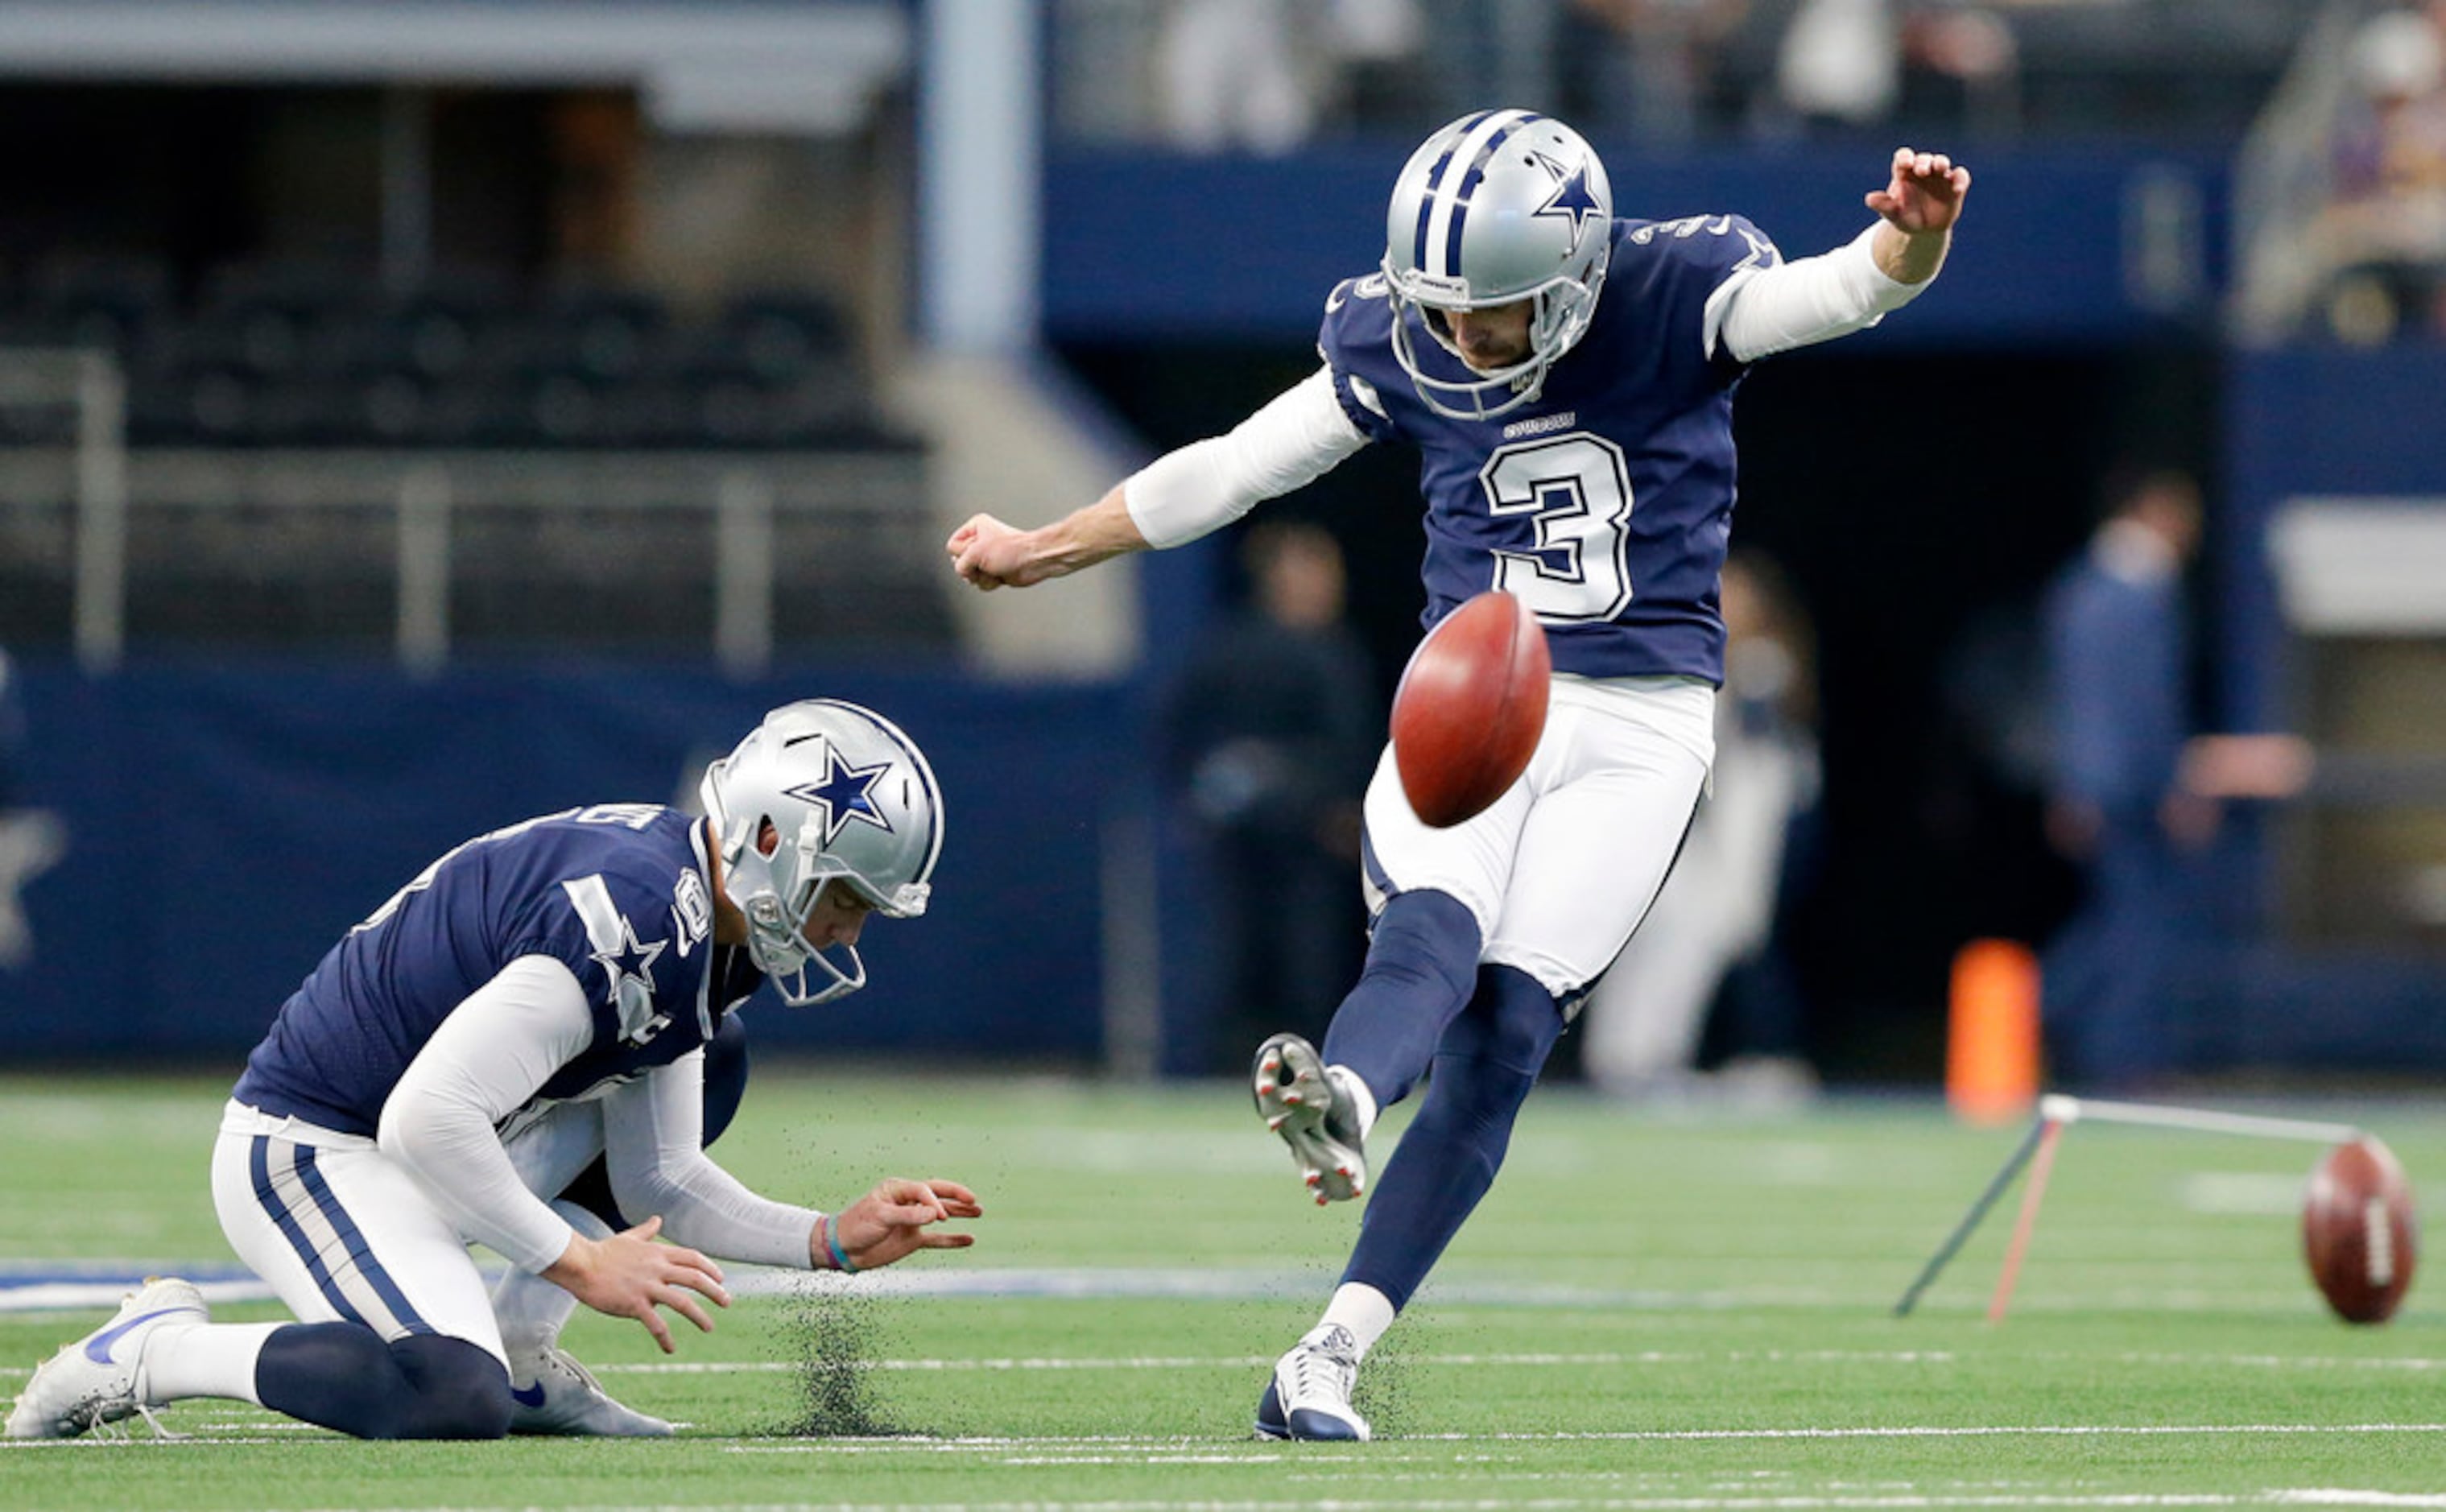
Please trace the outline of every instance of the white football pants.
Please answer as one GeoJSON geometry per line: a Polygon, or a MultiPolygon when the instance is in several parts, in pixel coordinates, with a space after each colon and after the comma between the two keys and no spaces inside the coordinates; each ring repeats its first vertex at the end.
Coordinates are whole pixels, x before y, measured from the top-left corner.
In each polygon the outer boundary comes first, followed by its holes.
{"type": "MultiPolygon", "coordinates": [[[[236,1254],[303,1322],[356,1321],[373,1329],[387,1341],[425,1332],[465,1339],[507,1363],[488,1288],[458,1230],[413,1175],[381,1152],[374,1140],[273,1116],[233,1101],[226,1106],[213,1161],[213,1192],[221,1226],[236,1254]]],[[[550,1105],[504,1141],[515,1167],[529,1188],[549,1199],[558,1193],[603,1150],[602,1119],[594,1103],[550,1105]]]]}
{"type": "Polygon", "coordinates": [[[1367,844],[1363,879],[1371,915],[1395,894],[1429,888],[1448,893],[1470,910],[1480,927],[1480,962],[1516,967],[1561,999],[1574,998],[1614,960],[1653,902],[1689,823],[1712,765],[1714,688],[1684,678],[1581,679],[1554,677],[1544,734],[1521,780],[1479,816],[1448,829],[1430,829],[1415,816],[1403,792],[1388,745],[1364,800],[1367,844]]]}

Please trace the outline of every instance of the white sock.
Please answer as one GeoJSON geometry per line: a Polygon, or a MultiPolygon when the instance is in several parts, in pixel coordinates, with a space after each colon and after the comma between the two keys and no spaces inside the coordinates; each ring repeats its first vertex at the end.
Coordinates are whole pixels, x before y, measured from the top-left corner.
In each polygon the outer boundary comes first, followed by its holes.
{"type": "Polygon", "coordinates": [[[1327,1074],[1337,1095],[1349,1099],[1357,1112],[1359,1127],[1363,1140],[1371,1131],[1379,1110],[1373,1094],[1360,1076],[1345,1067],[1336,1065],[1327,1068],[1327,1074]]]}
{"type": "MultiPolygon", "coordinates": [[[[565,1289],[535,1274],[512,1268],[493,1293],[492,1304],[505,1347],[517,1349],[552,1346],[578,1304],[575,1297],[565,1289]]],[[[550,1205],[577,1232],[590,1239],[603,1239],[612,1233],[611,1226],[591,1211],[570,1201],[557,1200],[550,1205]]]]}
{"type": "Polygon", "coordinates": [[[1346,1331],[1355,1341],[1358,1356],[1363,1358],[1390,1327],[1396,1315],[1391,1302],[1378,1289],[1360,1283],[1345,1283],[1339,1286],[1316,1327],[1303,1342],[1317,1342],[1326,1331],[1337,1327],[1346,1331]]]}
{"type": "Polygon", "coordinates": [[[146,1405],[158,1405],[192,1397],[228,1398],[261,1405],[255,1387],[256,1361],[267,1338],[287,1323],[201,1324],[180,1327],[164,1325],[145,1339],[141,1363],[146,1405]]]}

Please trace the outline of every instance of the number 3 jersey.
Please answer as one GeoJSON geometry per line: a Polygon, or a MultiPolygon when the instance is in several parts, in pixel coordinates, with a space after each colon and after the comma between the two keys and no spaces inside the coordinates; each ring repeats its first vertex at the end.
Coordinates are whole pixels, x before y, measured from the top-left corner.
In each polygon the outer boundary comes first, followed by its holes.
{"type": "Polygon", "coordinates": [[[514,959],[541,954],[566,965],[587,995],[595,1029],[591,1048],[546,1081],[537,1099],[559,1100],[669,1064],[710,1040],[723,1013],[752,993],[763,979],[740,950],[714,946],[703,822],[667,807],[625,804],[574,810],[532,820],[469,841],[445,855],[341,940],[284,1005],[234,1090],[235,1099],[275,1116],[291,1116],[340,1132],[372,1136],[389,1092],[444,1018],[514,959]]]}
{"type": "MultiPolygon", "coordinates": [[[[1586,676],[1685,675],[1722,684],[1724,633],[1717,600],[1736,492],[1731,400],[1746,365],[1707,350],[1711,298],[1738,276],[1779,260],[1773,244],[1744,218],[1725,215],[1663,222],[1615,220],[1609,271],[1588,331],[1548,372],[1538,400],[1492,420],[1451,419],[1426,406],[1392,351],[1393,308],[1382,274],[1345,282],[1329,297],[1319,343],[1344,412],[1371,441],[1404,441],[1420,450],[1427,539],[1423,623],[1431,627],[1474,594],[1499,588],[1522,597],[1546,628],[1555,671],[1586,676]]],[[[1422,329],[1412,348],[1430,377],[1467,382],[1477,376],[1422,329]]]]}

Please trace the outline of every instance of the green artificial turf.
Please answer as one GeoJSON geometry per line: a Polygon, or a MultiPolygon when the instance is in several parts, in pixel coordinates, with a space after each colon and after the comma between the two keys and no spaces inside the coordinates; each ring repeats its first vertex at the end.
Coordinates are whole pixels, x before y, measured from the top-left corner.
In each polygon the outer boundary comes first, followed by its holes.
{"type": "MultiPolygon", "coordinates": [[[[1361,1378],[1380,1439],[1363,1446],[1251,1443],[1249,1418],[1269,1367],[1329,1294],[1359,1215],[1308,1205],[1283,1151],[1256,1131],[1240,1088],[811,1073],[764,1066],[719,1158],[761,1190],[834,1206],[883,1173],[953,1176],[987,1202],[977,1247],[849,1282],[771,1276],[668,1358],[632,1324],[581,1315],[565,1340],[623,1401],[687,1425],[675,1441],[358,1445],[235,1403],[186,1402],[160,1414],[182,1438],[0,1446],[0,1508],[1191,1507],[1798,1509],[2041,1506],[2446,1505],[2446,1337],[2425,1283],[2385,1328],[2350,1328],[2328,1315],[2302,1266],[2297,1202],[2318,1145],[2081,1124],[2066,1135],[2008,1320],[1985,1318],[2021,1193],[2007,1198],[1908,1319],[1891,1315],[1897,1296],[2017,1143],[2021,1130],[1960,1125],[1932,1102],[1840,1100],[1774,1118],[1629,1110],[1561,1087],[1533,1098],[1500,1183],[1361,1378]]],[[[223,1079],[0,1078],[0,1134],[19,1155],[0,1177],[0,1281],[87,1261],[162,1271],[229,1263],[205,1186],[223,1079]]],[[[2267,1111],[2364,1124],[2391,1143],[2418,1186],[2446,1171],[2446,1120],[2420,1104],[2332,1102],[2267,1111]]],[[[0,1314],[0,1393],[12,1394],[34,1361],[108,1315],[104,1307],[0,1314]]],[[[217,1317],[277,1317],[276,1304],[236,1303],[217,1317]]]]}

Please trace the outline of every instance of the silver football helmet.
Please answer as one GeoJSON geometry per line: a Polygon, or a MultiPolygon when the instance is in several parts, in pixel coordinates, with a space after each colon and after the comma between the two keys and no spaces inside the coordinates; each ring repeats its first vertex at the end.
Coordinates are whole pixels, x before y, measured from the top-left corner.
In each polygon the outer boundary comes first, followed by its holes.
{"type": "Polygon", "coordinates": [[[1472,113],[1438,130],[1414,152],[1397,180],[1389,204],[1383,273],[1392,295],[1394,351],[1424,402],[1440,415],[1484,420],[1507,413],[1537,398],[1549,368],[1578,341],[1590,325],[1609,259],[1613,200],[1604,166],[1584,139],[1562,123],[1521,109],[1472,113]],[[1533,300],[1530,355],[1515,365],[1457,381],[1430,376],[1420,366],[1413,331],[1421,325],[1448,350],[1459,355],[1436,312],[1503,305],[1533,300]]]}
{"type": "Polygon", "coordinates": [[[843,946],[846,969],[811,946],[801,933],[826,883],[850,885],[886,917],[910,917],[924,912],[942,839],[942,803],[938,785],[924,756],[903,731],[868,709],[837,699],[811,699],[775,709],[730,754],[708,765],[700,791],[719,846],[724,894],[748,918],[750,956],[791,1007],[831,1001],[865,985],[865,966],[854,946],[843,946]],[[831,977],[828,985],[811,991],[807,983],[811,964],[831,977]]]}

